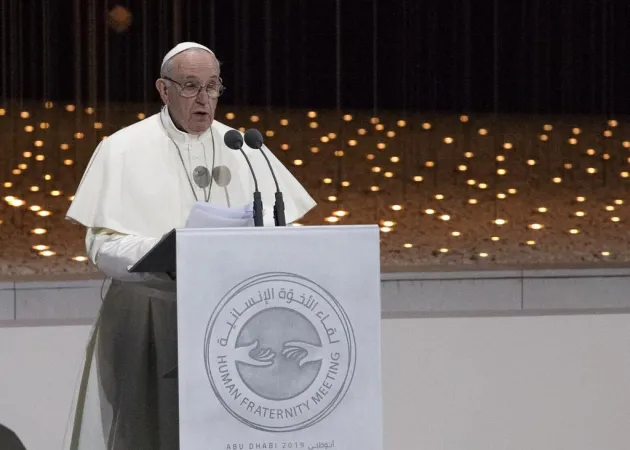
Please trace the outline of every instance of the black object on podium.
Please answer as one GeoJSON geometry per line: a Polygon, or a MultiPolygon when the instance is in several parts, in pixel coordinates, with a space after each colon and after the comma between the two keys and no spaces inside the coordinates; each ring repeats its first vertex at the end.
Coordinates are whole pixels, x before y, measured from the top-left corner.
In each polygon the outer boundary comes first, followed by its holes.
{"type": "MultiPolygon", "coordinates": [[[[160,241],[145,255],[134,265],[128,271],[131,273],[167,273],[173,279],[175,279],[176,269],[176,230],[173,229],[162,237],[160,241]]],[[[178,368],[176,365],[163,376],[166,379],[177,379],[178,375],[178,368]]]]}

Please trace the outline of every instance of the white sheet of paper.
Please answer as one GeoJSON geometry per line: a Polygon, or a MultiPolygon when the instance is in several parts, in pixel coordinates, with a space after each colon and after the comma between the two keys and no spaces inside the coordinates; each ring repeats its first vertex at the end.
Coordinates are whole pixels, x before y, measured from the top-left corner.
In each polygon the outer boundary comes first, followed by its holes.
{"type": "Polygon", "coordinates": [[[245,227],[253,226],[253,220],[251,206],[237,207],[228,207],[213,205],[202,202],[197,202],[193,207],[186,222],[186,228],[222,228],[245,227]]]}

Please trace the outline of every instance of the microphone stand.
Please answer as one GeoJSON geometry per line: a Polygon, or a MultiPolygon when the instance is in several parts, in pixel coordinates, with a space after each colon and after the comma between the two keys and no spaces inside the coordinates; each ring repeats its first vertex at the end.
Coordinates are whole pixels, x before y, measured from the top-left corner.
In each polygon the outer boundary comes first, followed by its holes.
{"type": "Polygon", "coordinates": [[[250,162],[242,148],[238,148],[242,154],[247,162],[253,177],[255,186],[255,190],[253,194],[253,211],[254,225],[257,227],[263,227],[263,211],[262,198],[258,188],[258,183],[252,166],[250,162]]]}

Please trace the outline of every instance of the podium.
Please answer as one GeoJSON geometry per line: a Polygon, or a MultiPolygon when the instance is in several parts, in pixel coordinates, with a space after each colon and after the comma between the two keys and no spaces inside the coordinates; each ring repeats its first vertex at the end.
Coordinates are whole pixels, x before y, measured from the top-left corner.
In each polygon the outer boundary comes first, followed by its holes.
{"type": "Polygon", "coordinates": [[[179,396],[180,450],[300,449],[383,450],[381,379],[381,324],[379,232],[377,226],[315,226],[311,227],[269,227],[210,229],[177,229],[170,232],[129,271],[170,273],[177,281],[178,366],[164,376],[178,378],[179,396]]]}

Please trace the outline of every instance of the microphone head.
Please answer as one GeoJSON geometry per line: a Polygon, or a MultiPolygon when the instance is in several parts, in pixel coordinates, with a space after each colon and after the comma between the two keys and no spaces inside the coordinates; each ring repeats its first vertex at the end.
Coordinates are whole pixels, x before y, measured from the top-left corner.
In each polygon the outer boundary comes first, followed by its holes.
{"type": "Polygon", "coordinates": [[[244,135],[244,139],[247,146],[254,149],[261,149],[263,145],[264,140],[262,134],[256,129],[248,129],[244,135]]]}
{"type": "Polygon", "coordinates": [[[224,141],[225,145],[231,149],[238,150],[242,148],[243,142],[243,138],[240,132],[236,130],[230,130],[225,133],[224,137],[224,141]]]}
{"type": "Polygon", "coordinates": [[[231,181],[231,177],[232,177],[230,169],[226,166],[219,166],[214,168],[212,172],[212,176],[214,180],[219,187],[224,187],[228,185],[231,181]]]}

